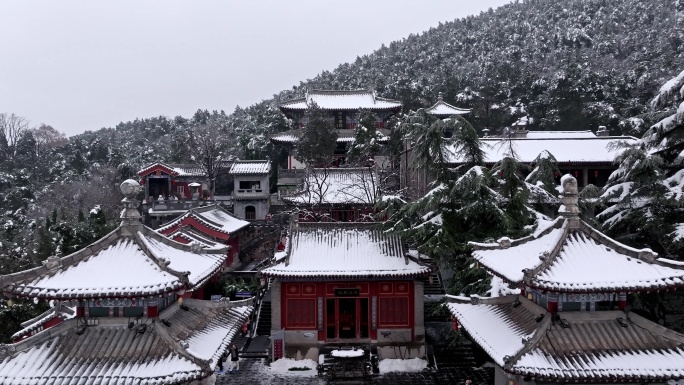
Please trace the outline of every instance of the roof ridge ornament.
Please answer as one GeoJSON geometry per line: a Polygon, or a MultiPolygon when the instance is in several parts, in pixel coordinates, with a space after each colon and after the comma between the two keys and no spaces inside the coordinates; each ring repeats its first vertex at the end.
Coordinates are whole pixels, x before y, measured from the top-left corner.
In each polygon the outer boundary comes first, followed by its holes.
{"type": "Polygon", "coordinates": [[[128,179],[120,184],[120,189],[125,198],[121,201],[123,204],[123,208],[120,214],[120,218],[123,226],[130,225],[141,225],[141,220],[142,216],[138,210],[139,202],[136,197],[141,190],[140,184],[136,180],[128,179]]]}
{"type": "Polygon", "coordinates": [[[576,178],[569,174],[565,174],[561,179],[561,194],[560,198],[562,203],[558,211],[561,216],[569,220],[570,229],[579,229],[580,225],[580,211],[578,203],[579,198],[578,187],[576,178]]]}

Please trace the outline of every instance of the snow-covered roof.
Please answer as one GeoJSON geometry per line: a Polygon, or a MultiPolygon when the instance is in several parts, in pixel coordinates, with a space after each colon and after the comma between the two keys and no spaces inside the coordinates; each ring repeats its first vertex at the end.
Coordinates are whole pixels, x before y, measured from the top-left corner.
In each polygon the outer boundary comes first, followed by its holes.
{"type": "Polygon", "coordinates": [[[377,223],[299,223],[291,232],[288,239],[286,256],[273,266],[263,269],[261,273],[270,277],[293,278],[327,278],[331,279],[348,278],[392,278],[413,277],[430,273],[430,268],[414,260],[407,255],[398,236],[385,233],[377,223]]]}
{"type": "MultiPolygon", "coordinates": [[[[196,208],[192,208],[179,217],[161,226],[156,232],[171,238],[179,233],[184,233],[188,227],[201,234],[200,237],[210,240],[218,238],[225,240],[231,235],[248,226],[250,223],[235,216],[219,205],[215,204],[196,208]],[[226,236],[216,237],[221,234],[226,236]]],[[[210,241],[209,247],[214,247],[221,242],[217,240],[215,241],[210,241]]]]}
{"type": "MultiPolygon", "coordinates": [[[[293,144],[298,142],[302,133],[302,129],[295,129],[285,132],[276,134],[271,137],[271,142],[282,144],[293,144]]],[[[355,141],[355,129],[335,129],[338,136],[336,142],[339,143],[350,143],[355,141]]],[[[382,135],[378,141],[381,143],[387,142],[389,139],[388,135],[390,131],[388,129],[378,128],[377,131],[382,135]]]]}
{"type": "Polygon", "coordinates": [[[4,292],[19,296],[60,299],[79,298],[138,297],[158,295],[182,289],[191,290],[201,285],[219,270],[227,257],[225,252],[228,248],[207,250],[184,245],[166,238],[141,224],[133,225],[123,224],[111,233],[80,251],[64,257],[51,257],[40,267],[0,277],[0,286],[4,292]]]}
{"type": "Polygon", "coordinates": [[[320,108],[327,110],[357,110],[361,109],[378,110],[386,110],[399,109],[403,106],[400,101],[382,98],[376,96],[374,91],[370,90],[308,90],[304,98],[299,98],[287,101],[280,105],[280,108],[284,110],[306,110],[313,102],[320,108]]]}
{"type": "Polygon", "coordinates": [[[684,377],[684,335],[674,332],[632,313],[626,315],[623,311],[578,312],[561,312],[555,322],[545,309],[517,294],[505,297],[487,298],[475,297],[471,298],[447,296],[447,308],[478,345],[482,347],[499,366],[509,373],[530,377],[538,382],[583,382],[600,383],[645,382],[654,383],[684,377]]]}
{"type": "Polygon", "coordinates": [[[161,323],[147,323],[141,334],[141,325],[129,330],[127,318],[100,319],[98,325],[89,325],[80,332],[78,320],[70,320],[15,344],[5,345],[0,350],[0,383],[7,385],[35,383],[58,383],[63,385],[90,384],[185,384],[210,376],[215,369],[217,360],[253,309],[249,302],[217,303],[187,299],[185,303],[187,310],[180,310],[176,303],[160,314],[171,326],[166,326],[161,323]]]}
{"type": "Polygon", "coordinates": [[[232,166],[229,172],[230,175],[264,175],[269,173],[271,166],[269,160],[255,160],[253,161],[236,161],[232,166]]]}
{"type": "Polygon", "coordinates": [[[139,177],[143,177],[154,172],[158,171],[166,173],[172,176],[193,177],[203,177],[207,174],[199,166],[188,164],[168,164],[161,162],[155,162],[157,163],[152,163],[142,168],[138,173],[139,177]]]}
{"type": "Polygon", "coordinates": [[[567,293],[576,292],[594,292],[643,291],[666,289],[684,286],[684,266],[679,266],[664,260],[648,249],[639,250],[619,243],[581,221],[578,228],[572,228],[571,219],[559,218],[543,229],[539,229],[534,235],[515,240],[502,239],[497,243],[488,244],[471,242],[474,258],[486,269],[512,283],[523,283],[528,286],[550,291],[567,293]]]}
{"type": "MultiPolygon", "coordinates": [[[[546,150],[554,156],[558,164],[575,164],[598,163],[610,164],[622,150],[609,148],[611,144],[622,141],[630,143],[637,141],[634,137],[622,136],[624,137],[593,137],[551,138],[510,138],[517,159],[524,163],[531,163],[542,151],[546,150]]],[[[508,139],[494,138],[483,138],[481,141],[486,163],[491,164],[499,162],[509,151],[508,139]]],[[[447,151],[447,163],[457,164],[463,161],[460,155],[452,148],[447,151]]]]}
{"type": "Polygon", "coordinates": [[[379,180],[377,173],[366,168],[348,168],[346,169],[315,169],[304,178],[303,190],[290,197],[284,197],[283,200],[297,204],[359,204],[370,205],[375,203],[378,198],[379,180]]]}
{"type": "Polygon", "coordinates": [[[54,319],[66,320],[74,318],[76,315],[75,307],[69,307],[62,304],[57,304],[56,306],[52,307],[42,314],[27,321],[21,323],[22,329],[13,334],[11,337],[14,340],[18,338],[27,337],[31,336],[44,330],[44,325],[48,322],[54,319]]]}
{"type": "Polygon", "coordinates": [[[563,139],[592,138],[598,138],[591,130],[584,130],[582,131],[528,131],[526,134],[527,139],[563,139]]]}
{"type": "Polygon", "coordinates": [[[454,115],[462,115],[469,114],[473,109],[468,109],[456,107],[447,103],[443,101],[441,92],[438,97],[438,101],[432,106],[424,110],[429,114],[439,117],[446,117],[454,115]]]}

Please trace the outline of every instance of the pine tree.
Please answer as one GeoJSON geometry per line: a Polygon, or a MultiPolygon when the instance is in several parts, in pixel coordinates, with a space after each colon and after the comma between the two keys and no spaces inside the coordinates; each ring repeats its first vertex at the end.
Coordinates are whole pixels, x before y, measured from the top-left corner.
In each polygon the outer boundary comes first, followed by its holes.
{"type": "Polygon", "coordinates": [[[495,175],[497,183],[497,190],[503,197],[502,207],[510,221],[509,236],[516,237],[521,236],[524,228],[533,222],[532,210],[528,207],[528,203],[530,194],[527,183],[523,179],[523,166],[514,158],[506,155],[502,160],[493,167],[492,172],[495,175]]]}
{"type": "Polygon", "coordinates": [[[332,164],[334,157],[334,153],[337,147],[337,133],[332,119],[326,111],[320,108],[313,102],[308,108],[306,112],[306,123],[302,131],[297,147],[297,151],[298,157],[306,163],[307,167],[328,167],[332,164]]]}
{"type": "Polygon", "coordinates": [[[373,112],[366,110],[359,111],[359,123],[355,129],[355,136],[354,141],[347,153],[348,157],[348,162],[357,166],[366,166],[371,165],[374,161],[376,156],[381,152],[382,148],[381,142],[385,137],[376,129],[376,118],[373,112]]]}
{"type": "Polygon", "coordinates": [[[534,161],[531,164],[532,170],[526,177],[525,181],[533,185],[541,187],[550,194],[556,195],[557,193],[556,189],[557,185],[556,181],[556,177],[560,172],[557,167],[557,162],[554,156],[548,151],[545,150],[538,154],[534,161]]]}
{"type": "Polygon", "coordinates": [[[49,223],[49,219],[46,219],[45,226],[38,226],[37,233],[36,258],[41,261],[54,254],[54,245],[51,238],[51,235],[47,228],[49,223]]]}

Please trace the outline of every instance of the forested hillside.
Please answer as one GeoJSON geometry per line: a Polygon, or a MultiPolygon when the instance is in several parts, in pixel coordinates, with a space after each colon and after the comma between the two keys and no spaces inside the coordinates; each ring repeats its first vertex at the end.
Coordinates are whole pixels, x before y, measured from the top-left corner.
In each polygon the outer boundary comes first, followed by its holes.
{"type": "Polygon", "coordinates": [[[267,143],[269,134],[289,129],[289,124],[276,107],[281,101],[302,95],[306,88],[337,89],[374,88],[380,96],[402,100],[405,112],[434,104],[440,91],[448,103],[474,109],[469,119],[478,133],[487,128],[495,132],[524,115],[532,117],[533,129],[558,130],[587,130],[605,124],[613,134],[641,135],[657,118],[651,118],[649,103],[661,85],[684,68],[684,3],[678,0],[521,0],[478,15],[441,24],[421,34],[412,34],[330,71],[325,71],[260,103],[244,108],[237,107],[233,113],[199,111],[192,117],[158,117],[135,120],[72,137],[65,146],[60,138],[40,141],[39,129],[25,130],[32,134],[0,143],[0,274],[34,265],[56,250],[66,253],[85,245],[115,224],[119,199],[117,184],[150,161],[192,162],[193,129],[210,121],[219,128],[224,153],[242,158],[278,158],[278,152],[267,143]]]}

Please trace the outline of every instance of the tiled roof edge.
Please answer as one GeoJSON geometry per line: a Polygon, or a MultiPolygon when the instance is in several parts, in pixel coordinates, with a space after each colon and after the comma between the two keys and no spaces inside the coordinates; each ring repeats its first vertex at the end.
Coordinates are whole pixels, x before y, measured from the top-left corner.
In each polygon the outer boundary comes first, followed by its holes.
{"type": "Polygon", "coordinates": [[[104,249],[112,244],[120,238],[125,238],[121,231],[123,226],[121,225],[103,237],[89,245],[73,253],[63,257],[60,257],[57,261],[58,264],[56,268],[50,269],[47,266],[47,260],[40,266],[31,269],[0,276],[0,289],[4,291],[7,286],[23,281],[34,279],[42,275],[51,273],[51,271],[64,269],[73,266],[104,249]]]}

